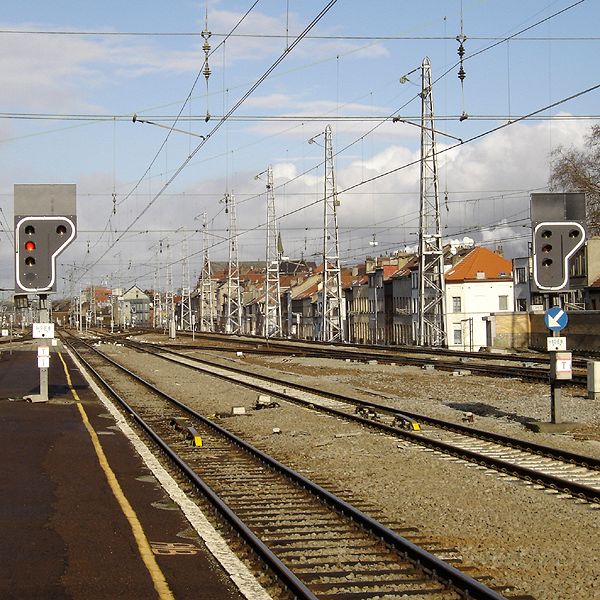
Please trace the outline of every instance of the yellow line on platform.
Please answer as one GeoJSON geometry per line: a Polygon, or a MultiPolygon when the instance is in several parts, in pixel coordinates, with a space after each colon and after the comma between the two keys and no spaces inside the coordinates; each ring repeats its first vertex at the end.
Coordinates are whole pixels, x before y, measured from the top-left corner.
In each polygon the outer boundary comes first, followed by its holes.
{"type": "Polygon", "coordinates": [[[175,600],[173,595],[160,568],[157,563],[141,524],[133,508],[126,497],[114,473],[109,464],[98,437],[89,420],[86,412],[77,393],[72,384],[67,365],[61,353],[57,352],[62,363],[69,388],[75,400],[83,422],[91,438],[100,465],[106,477],[112,492],[129,523],[141,557],[152,579],[155,588],[161,600],[175,600]]]}

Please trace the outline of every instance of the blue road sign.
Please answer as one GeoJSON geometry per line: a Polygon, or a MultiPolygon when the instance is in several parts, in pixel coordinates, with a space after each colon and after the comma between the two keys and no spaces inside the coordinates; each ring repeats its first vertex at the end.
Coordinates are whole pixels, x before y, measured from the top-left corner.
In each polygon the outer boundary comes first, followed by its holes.
{"type": "Polygon", "coordinates": [[[555,306],[547,310],[545,314],[544,321],[547,328],[553,331],[559,331],[565,328],[568,323],[568,315],[561,307],[555,306]]]}

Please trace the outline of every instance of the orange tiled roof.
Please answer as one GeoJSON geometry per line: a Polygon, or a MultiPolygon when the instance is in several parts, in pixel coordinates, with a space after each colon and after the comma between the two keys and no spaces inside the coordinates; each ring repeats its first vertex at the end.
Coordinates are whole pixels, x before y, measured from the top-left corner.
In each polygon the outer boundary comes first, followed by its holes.
{"type": "Polygon", "coordinates": [[[383,276],[384,280],[386,280],[399,271],[401,269],[396,265],[384,265],[383,267],[379,267],[383,269],[383,276]]]}
{"type": "Polygon", "coordinates": [[[459,262],[446,272],[445,277],[447,282],[454,282],[472,280],[511,280],[512,270],[512,265],[511,261],[504,258],[490,250],[484,247],[477,247],[470,252],[459,262]],[[484,273],[483,277],[478,277],[478,273],[484,273]]]}
{"type": "Polygon", "coordinates": [[[321,282],[315,282],[315,283],[297,295],[293,296],[293,298],[297,300],[302,299],[309,297],[311,297],[318,291],[319,283],[321,282]]]}

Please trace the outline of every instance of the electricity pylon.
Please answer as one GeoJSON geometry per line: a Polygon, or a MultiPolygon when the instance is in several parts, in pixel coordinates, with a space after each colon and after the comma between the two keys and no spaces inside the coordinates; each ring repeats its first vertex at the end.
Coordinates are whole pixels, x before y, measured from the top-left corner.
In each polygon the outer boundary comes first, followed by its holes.
{"type": "Polygon", "coordinates": [[[184,238],[182,242],[182,286],[180,312],[181,329],[185,331],[192,331],[192,321],[191,298],[189,263],[187,239],[184,238]]]}
{"type": "Polygon", "coordinates": [[[418,344],[422,346],[443,346],[447,343],[444,318],[445,291],[444,277],[443,242],[442,243],[435,137],[435,125],[430,61],[427,56],[422,63],[421,120],[420,201],[419,242],[419,294],[418,317],[418,344]]]}
{"type": "Polygon", "coordinates": [[[265,309],[264,328],[264,334],[265,338],[282,336],[282,324],[279,271],[280,258],[279,243],[275,209],[275,201],[273,185],[273,171],[270,165],[267,170],[267,228],[266,251],[265,309]]]}
{"type": "Polygon", "coordinates": [[[199,325],[200,331],[210,332],[214,332],[214,310],[211,266],[209,252],[209,244],[206,217],[206,212],[203,215],[203,261],[200,282],[199,297],[199,325]]]}
{"type": "Polygon", "coordinates": [[[166,310],[166,326],[171,336],[174,333],[175,325],[175,309],[172,270],[172,257],[170,243],[167,247],[166,285],[166,294],[165,298],[166,310]]]}
{"type": "Polygon", "coordinates": [[[320,336],[323,341],[345,341],[344,324],[345,314],[341,283],[341,271],[339,255],[339,240],[336,209],[339,204],[335,182],[332,143],[332,133],[330,125],[326,125],[325,134],[325,155],[324,220],[323,271],[323,283],[322,296],[323,300],[322,319],[320,336]]]}
{"type": "Polygon", "coordinates": [[[229,253],[228,268],[227,289],[226,312],[225,332],[232,334],[241,334],[242,304],[239,274],[239,263],[237,239],[237,224],[235,202],[233,194],[226,193],[224,199],[226,210],[229,216],[229,253]]]}
{"type": "Polygon", "coordinates": [[[153,285],[153,325],[154,329],[162,327],[162,300],[160,290],[160,265],[157,257],[157,265],[154,272],[153,285]]]}

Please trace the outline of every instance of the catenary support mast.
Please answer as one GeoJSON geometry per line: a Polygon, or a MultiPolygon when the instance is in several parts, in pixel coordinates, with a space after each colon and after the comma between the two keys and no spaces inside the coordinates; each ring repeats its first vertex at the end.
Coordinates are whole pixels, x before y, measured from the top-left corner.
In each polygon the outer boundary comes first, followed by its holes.
{"type": "Polygon", "coordinates": [[[323,268],[323,285],[322,294],[323,302],[320,338],[324,341],[344,341],[344,318],[345,314],[342,294],[341,279],[341,271],[339,255],[339,240],[337,218],[337,207],[339,203],[335,182],[331,126],[327,125],[325,132],[325,156],[324,221],[323,268]]]}
{"type": "Polygon", "coordinates": [[[239,263],[237,237],[237,223],[235,201],[234,195],[227,193],[224,199],[225,204],[229,217],[229,253],[228,268],[225,333],[238,334],[242,333],[241,321],[242,315],[242,305],[239,272],[239,263]]]}
{"type": "Polygon", "coordinates": [[[443,246],[441,232],[440,212],[435,139],[435,129],[430,59],[426,57],[422,64],[421,127],[420,200],[419,243],[419,294],[417,343],[422,346],[443,346],[447,344],[444,319],[444,293],[443,246]]]}
{"type": "Polygon", "coordinates": [[[184,238],[182,242],[182,279],[181,283],[182,287],[181,295],[180,316],[181,329],[185,331],[192,331],[191,290],[189,264],[187,239],[184,238]]]}
{"type": "Polygon", "coordinates": [[[276,220],[275,203],[273,184],[273,171],[270,165],[267,170],[267,229],[266,252],[266,271],[264,333],[265,338],[282,336],[282,325],[280,295],[279,267],[280,259],[278,232],[276,220]]]}
{"type": "Polygon", "coordinates": [[[209,250],[209,243],[206,216],[206,212],[203,215],[203,257],[202,270],[200,280],[199,301],[199,323],[200,331],[209,332],[214,332],[214,310],[212,280],[212,274],[209,250]]]}

